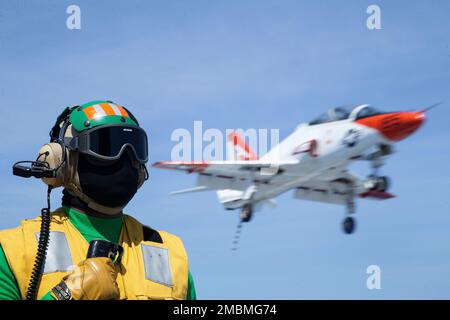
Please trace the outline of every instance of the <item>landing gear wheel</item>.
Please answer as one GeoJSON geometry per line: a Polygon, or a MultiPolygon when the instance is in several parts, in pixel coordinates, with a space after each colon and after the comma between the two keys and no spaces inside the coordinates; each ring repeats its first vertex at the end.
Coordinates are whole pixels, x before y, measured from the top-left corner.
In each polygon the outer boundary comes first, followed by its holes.
{"type": "Polygon", "coordinates": [[[354,232],[356,225],[355,219],[351,217],[346,217],[348,218],[345,218],[342,225],[343,227],[343,231],[347,234],[351,234],[354,232]]]}
{"type": "Polygon", "coordinates": [[[245,205],[242,209],[242,210],[240,214],[240,218],[242,222],[249,222],[251,220],[252,216],[252,209],[251,205],[245,205]]]}

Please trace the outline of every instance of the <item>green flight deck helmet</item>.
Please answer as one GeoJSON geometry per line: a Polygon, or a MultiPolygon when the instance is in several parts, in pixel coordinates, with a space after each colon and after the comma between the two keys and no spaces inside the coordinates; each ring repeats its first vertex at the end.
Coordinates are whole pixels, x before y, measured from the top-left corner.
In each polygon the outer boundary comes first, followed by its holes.
{"type": "Polygon", "coordinates": [[[148,179],[148,173],[145,165],[148,160],[148,148],[147,135],[131,112],[124,107],[111,101],[102,100],[88,102],[82,105],[66,108],[57,119],[55,124],[50,132],[50,143],[44,145],[39,152],[38,160],[47,163],[50,168],[55,170],[54,177],[42,179],[46,184],[55,187],[63,186],[70,194],[79,198],[94,210],[105,213],[119,213],[126,204],[115,204],[111,206],[106,203],[99,203],[87,194],[87,190],[83,190],[79,174],[79,157],[88,157],[104,163],[113,163],[121,158],[123,153],[127,151],[133,155],[132,165],[138,170],[137,189],[148,179]]]}

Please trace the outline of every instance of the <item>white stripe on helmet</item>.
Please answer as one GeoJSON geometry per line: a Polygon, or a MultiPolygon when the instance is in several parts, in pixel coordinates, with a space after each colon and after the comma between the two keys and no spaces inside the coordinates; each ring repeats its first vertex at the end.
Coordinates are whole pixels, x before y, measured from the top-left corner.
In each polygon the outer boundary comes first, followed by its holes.
{"type": "Polygon", "coordinates": [[[109,104],[115,113],[116,115],[120,116],[122,115],[120,111],[120,110],[117,105],[113,104],[109,104]]]}
{"type": "Polygon", "coordinates": [[[101,106],[97,104],[98,105],[94,105],[93,107],[95,111],[95,115],[94,115],[93,119],[96,119],[101,117],[106,116],[106,113],[101,106]]]}

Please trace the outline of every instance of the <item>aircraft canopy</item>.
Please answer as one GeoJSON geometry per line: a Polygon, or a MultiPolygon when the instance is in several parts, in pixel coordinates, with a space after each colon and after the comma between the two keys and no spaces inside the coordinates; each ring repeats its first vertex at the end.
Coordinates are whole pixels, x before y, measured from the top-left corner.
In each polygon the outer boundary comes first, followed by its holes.
{"type": "Polygon", "coordinates": [[[348,119],[355,109],[359,108],[360,109],[356,115],[355,119],[359,119],[379,114],[382,114],[373,107],[368,105],[360,106],[362,105],[347,105],[345,106],[341,106],[334,108],[329,109],[328,111],[324,113],[314,120],[309,123],[309,125],[316,125],[320,124],[348,119]]]}

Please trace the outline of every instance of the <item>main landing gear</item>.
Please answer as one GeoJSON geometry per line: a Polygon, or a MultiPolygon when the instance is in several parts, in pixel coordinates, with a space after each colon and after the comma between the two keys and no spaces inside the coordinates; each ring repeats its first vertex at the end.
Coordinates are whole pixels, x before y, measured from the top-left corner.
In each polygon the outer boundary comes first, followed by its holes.
{"type": "Polygon", "coordinates": [[[245,204],[242,208],[240,215],[240,220],[237,226],[235,236],[234,238],[232,250],[235,251],[237,250],[242,230],[242,224],[250,221],[252,217],[253,209],[251,204],[245,204]]]}
{"type": "Polygon", "coordinates": [[[344,232],[347,234],[352,234],[354,231],[356,226],[356,222],[354,218],[352,217],[346,217],[343,222],[342,224],[344,232]]]}
{"type": "MultiPolygon", "coordinates": [[[[393,148],[389,145],[380,145],[378,150],[367,156],[363,159],[371,161],[372,173],[363,183],[362,188],[364,192],[374,191],[385,192],[390,188],[390,181],[388,177],[384,176],[378,176],[378,171],[380,167],[384,165],[383,157],[387,156],[393,153],[393,148]]],[[[352,234],[356,228],[356,220],[351,216],[355,211],[355,193],[361,192],[358,187],[356,191],[353,183],[349,183],[348,185],[346,206],[347,208],[347,216],[342,223],[342,227],[345,234],[352,234]]]]}
{"type": "MultiPolygon", "coordinates": [[[[355,202],[354,200],[355,196],[353,191],[353,187],[349,187],[347,203],[346,202],[347,212],[348,216],[343,220],[342,227],[345,234],[351,234],[355,231],[356,227],[356,220],[351,216],[355,211],[355,202]]],[[[386,192],[390,186],[390,179],[386,176],[378,176],[375,174],[369,176],[365,183],[365,190],[372,191],[386,192]]]]}
{"type": "Polygon", "coordinates": [[[240,215],[241,222],[248,222],[250,221],[252,217],[253,211],[251,204],[247,204],[243,206],[240,215]]]}

